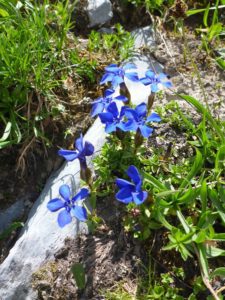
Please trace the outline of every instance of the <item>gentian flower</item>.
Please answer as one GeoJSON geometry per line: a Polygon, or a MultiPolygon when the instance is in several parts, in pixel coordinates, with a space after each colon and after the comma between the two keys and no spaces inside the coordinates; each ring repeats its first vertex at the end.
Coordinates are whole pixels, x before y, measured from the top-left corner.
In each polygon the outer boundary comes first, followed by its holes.
{"type": "Polygon", "coordinates": [[[77,202],[86,198],[89,194],[89,193],[88,189],[84,188],[82,188],[72,199],[71,197],[71,193],[70,189],[68,185],[62,185],[59,190],[60,196],[61,194],[62,199],[58,198],[53,199],[48,202],[47,207],[51,212],[55,212],[59,210],[61,210],[58,215],[58,224],[61,228],[68,224],[72,221],[72,216],[83,222],[87,220],[87,213],[86,209],[82,206],[78,205],[77,202]]]}
{"type": "Polygon", "coordinates": [[[137,68],[134,64],[130,63],[127,63],[126,65],[119,67],[115,64],[111,64],[105,68],[106,73],[103,76],[100,82],[100,84],[104,84],[111,81],[113,89],[115,89],[117,86],[122,84],[123,82],[124,84],[124,79],[125,77],[131,80],[132,81],[139,81],[138,75],[137,72],[130,72],[127,70],[133,69],[137,69],[137,68]]]}
{"type": "Polygon", "coordinates": [[[167,75],[163,73],[161,73],[158,75],[157,75],[151,70],[149,70],[145,72],[146,77],[140,79],[141,82],[145,85],[151,85],[151,91],[154,93],[158,92],[160,90],[159,86],[161,85],[167,88],[173,87],[172,86],[172,84],[168,79],[167,75]]]}
{"type": "Polygon", "coordinates": [[[137,205],[139,205],[143,203],[147,198],[148,194],[146,191],[142,191],[142,178],[139,173],[136,167],[132,165],[128,168],[127,173],[127,175],[131,178],[132,182],[130,182],[126,180],[118,178],[116,179],[116,183],[119,188],[120,189],[116,195],[117,200],[126,204],[133,202],[137,205]]]}
{"type": "Polygon", "coordinates": [[[122,107],[120,114],[117,107],[117,106],[115,102],[112,102],[107,108],[106,112],[101,113],[100,112],[99,117],[102,123],[106,125],[105,127],[105,131],[106,133],[110,133],[116,131],[117,128],[123,130],[121,131],[125,131],[125,125],[122,121],[122,119],[124,115],[124,110],[122,107]]]}
{"type": "Polygon", "coordinates": [[[79,159],[81,166],[81,167],[85,168],[87,167],[86,160],[86,156],[89,156],[93,154],[94,152],[94,146],[90,143],[86,141],[84,145],[83,140],[83,136],[84,135],[80,134],[80,138],[77,139],[74,144],[74,148],[78,149],[76,150],[68,150],[62,149],[58,151],[58,153],[59,155],[64,157],[67,161],[72,161],[76,159],[79,159]]]}
{"type": "Polygon", "coordinates": [[[147,105],[144,103],[140,103],[142,104],[137,105],[135,109],[129,108],[124,109],[124,115],[127,117],[128,121],[124,126],[125,131],[129,130],[134,131],[135,131],[139,130],[141,133],[143,137],[147,138],[152,134],[153,130],[154,129],[146,125],[149,122],[157,122],[161,121],[161,119],[158,114],[153,112],[151,115],[147,116],[147,105]]]}
{"type": "Polygon", "coordinates": [[[105,110],[103,109],[107,109],[107,108],[112,101],[117,100],[122,101],[124,102],[129,100],[125,97],[126,96],[120,95],[116,97],[113,97],[113,95],[115,91],[111,89],[107,89],[105,92],[105,93],[104,97],[100,97],[93,101],[92,103],[93,107],[92,106],[91,116],[94,117],[100,113],[101,113],[105,110]]]}

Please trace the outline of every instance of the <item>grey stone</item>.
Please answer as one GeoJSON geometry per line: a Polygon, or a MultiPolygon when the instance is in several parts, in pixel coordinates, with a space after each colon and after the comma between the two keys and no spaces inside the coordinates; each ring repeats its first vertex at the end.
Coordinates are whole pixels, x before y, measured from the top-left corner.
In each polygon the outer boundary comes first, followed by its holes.
{"type": "Polygon", "coordinates": [[[108,0],[89,0],[88,3],[87,9],[87,13],[89,18],[89,27],[93,27],[97,26],[102,25],[110,21],[113,16],[112,7],[112,5],[110,1],[108,0]]]}
{"type": "MultiPolygon", "coordinates": [[[[57,213],[50,213],[46,207],[49,200],[59,196],[59,187],[63,184],[67,184],[72,188],[74,193],[78,190],[80,185],[79,168],[79,162],[76,160],[65,164],[54,175],[50,177],[44,189],[31,210],[27,221],[18,240],[10,252],[8,256],[0,266],[0,300],[30,300],[37,299],[36,292],[32,289],[31,282],[32,273],[39,269],[44,263],[52,259],[57,251],[64,245],[64,241],[66,237],[74,238],[78,233],[86,232],[87,228],[85,223],[80,223],[75,220],[70,224],[61,229],[57,225],[57,213]]],[[[106,136],[104,128],[99,119],[97,119],[85,135],[84,139],[89,141],[94,145],[96,154],[98,154],[106,140],[106,136]]],[[[130,90],[133,104],[137,104],[146,101],[151,88],[145,86],[140,83],[133,83],[128,80],[126,82],[130,90]]],[[[144,76],[146,70],[150,68],[161,69],[161,66],[157,64],[153,66],[154,62],[149,60],[149,57],[138,54],[132,59],[137,66],[139,75],[144,76]]],[[[91,158],[87,161],[91,164],[91,158]]]]}
{"type": "Polygon", "coordinates": [[[23,200],[18,200],[20,201],[17,201],[12,205],[10,207],[3,211],[0,211],[0,233],[1,233],[13,222],[20,219],[23,215],[24,213],[25,205],[23,200]]]}

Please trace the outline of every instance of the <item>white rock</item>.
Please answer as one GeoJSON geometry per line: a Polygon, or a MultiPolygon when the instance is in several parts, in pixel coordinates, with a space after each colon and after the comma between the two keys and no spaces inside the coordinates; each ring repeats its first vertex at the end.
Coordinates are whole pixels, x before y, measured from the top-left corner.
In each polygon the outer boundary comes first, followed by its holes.
{"type": "Polygon", "coordinates": [[[89,27],[92,27],[102,25],[106,23],[111,20],[112,16],[113,18],[112,6],[111,2],[108,0],[88,0],[87,12],[89,19],[89,23],[90,21],[89,27]]]}

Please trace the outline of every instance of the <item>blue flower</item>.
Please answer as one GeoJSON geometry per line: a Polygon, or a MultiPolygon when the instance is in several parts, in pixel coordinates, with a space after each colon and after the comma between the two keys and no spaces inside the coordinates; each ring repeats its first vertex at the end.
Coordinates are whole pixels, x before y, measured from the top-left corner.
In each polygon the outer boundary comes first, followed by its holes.
{"type": "Polygon", "coordinates": [[[151,85],[151,90],[154,94],[155,93],[160,90],[159,86],[161,85],[167,88],[173,87],[172,86],[172,84],[168,79],[167,75],[163,73],[161,73],[158,75],[157,75],[151,70],[149,70],[145,73],[146,77],[140,79],[141,82],[145,85],[151,85]]]}
{"type": "Polygon", "coordinates": [[[76,159],[79,159],[81,166],[85,168],[87,167],[86,160],[86,156],[89,156],[93,154],[94,152],[94,146],[90,143],[86,141],[84,145],[83,140],[83,136],[81,133],[80,138],[79,138],[75,141],[74,146],[77,150],[68,150],[62,149],[58,151],[58,153],[59,155],[64,157],[67,161],[72,161],[76,159]]]}
{"type": "Polygon", "coordinates": [[[125,131],[125,125],[122,121],[122,119],[124,115],[124,107],[122,107],[120,114],[117,107],[117,106],[115,102],[112,102],[107,108],[106,112],[101,113],[100,112],[99,117],[102,123],[106,125],[105,127],[105,131],[106,133],[110,133],[116,131],[117,128],[123,130],[121,131],[125,131]]]}
{"type": "Polygon", "coordinates": [[[63,200],[59,198],[55,198],[49,201],[47,205],[47,207],[51,212],[55,212],[61,209],[63,209],[59,212],[58,216],[58,220],[57,218],[58,223],[61,228],[68,224],[72,221],[72,216],[83,222],[87,220],[87,212],[85,208],[77,204],[77,202],[86,198],[89,194],[89,193],[88,189],[84,188],[82,188],[71,200],[71,194],[70,189],[68,185],[62,185],[59,190],[59,192],[63,200]]]}
{"type": "Polygon", "coordinates": [[[107,109],[107,108],[112,101],[117,100],[122,101],[124,102],[129,100],[124,96],[120,95],[116,97],[113,97],[113,95],[115,91],[111,89],[107,89],[105,92],[105,96],[104,97],[100,97],[92,102],[93,108],[92,106],[91,116],[94,117],[100,113],[101,113],[105,110],[103,109],[107,109]]]}
{"type": "Polygon", "coordinates": [[[133,182],[130,182],[126,180],[118,178],[116,179],[116,183],[119,188],[120,189],[116,195],[117,200],[126,204],[133,202],[137,205],[139,205],[143,203],[147,198],[148,194],[146,191],[142,191],[141,186],[142,188],[142,178],[139,173],[136,167],[132,165],[128,168],[127,173],[127,175],[130,177],[133,182]]]}
{"type": "Polygon", "coordinates": [[[126,107],[124,110],[124,114],[128,120],[128,122],[124,124],[125,131],[132,130],[130,131],[135,131],[140,130],[141,133],[143,137],[147,138],[152,134],[153,130],[152,128],[146,125],[149,122],[157,122],[161,121],[161,119],[158,114],[153,112],[152,114],[147,117],[147,105],[144,103],[140,103],[142,104],[137,105],[135,109],[130,108],[126,107]]]}
{"type": "Polygon", "coordinates": [[[124,77],[125,77],[132,81],[139,81],[138,75],[137,72],[130,72],[127,70],[133,69],[137,69],[137,68],[134,64],[130,63],[127,63],[127,64],[121,67],[119,67],[115,64],[111,64],[105,68],[106,73],[103,76],[100,82],[100,84],[104,84],[108,82],[111,82],[112,84],[113,89],[114,89],[119,85],[124,82],[124,77]]]}

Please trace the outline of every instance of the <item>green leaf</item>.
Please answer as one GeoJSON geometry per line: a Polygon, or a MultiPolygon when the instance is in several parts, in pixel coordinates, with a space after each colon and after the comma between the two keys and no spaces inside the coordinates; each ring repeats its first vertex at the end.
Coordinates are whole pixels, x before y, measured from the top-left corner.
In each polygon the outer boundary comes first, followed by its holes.
{"type": "Polygon", "coordinates": [[[217,173],[218,171],[218,174],[221,169],[224,170],[225,166],[225,145],[222,145],[219,149],[216,156],[215,163],[215,169],[217,173]]]}
{"type": "Polygon", "coordinates": [[[180,97],[186,101],[190,104],[194,106],[197,110],[197,111],[203,115],[205,114],[206,119],[211,123],[211,125],[215,130],[219,136],[221,140],[225,143],[225,138],[224,133],[221,129],[221,127],[215,120],[212,116],[210,112],[196,99],[188,95],[186,95],[176,94],[180,97]]]}
{"type": "Polygon", "coordinates": [[[216,269],[210,274],[210,276],[211,278],[216,276],[225,277],[225,267],[221,267],[216,269]]]}
{"type": "Polygon", "coordinates": [[[215,60],[218,65],[221,69],[225,70],[225,60],[223,58],[219,57],[220,58],[216,58],[215,60]]]}
{"type": "Polygon", "coordinates": [[[221,256],[225,256],[225,250],[211,246],[207,245],[206,248],[206,253],[208,258],[211,258],[221,256]]]}
{"type": "Polygon", "coordinates": [[[186,177],[182,182],[179,188],[185,188],[189,183],[192,178],[199,172],[202,167],[203,162],[203,158],[201,153],[196,147],[196,154],[194,162],[192,167],[190,171],[187,175],[186,177]]]}
{"type": "Polygon", "coordinates": [[[214,233],[213,240],[220,241],[225,241],[225,233],[216,233],[215,235],[214,233]]]}
{"type": "Polygon", "coordinates": [[[207,6],[207,8],[205,10],[203,18],[203,23],[205,27],[208,27],[208,17],[210,5],[210,2],[207,6]]]}
{"type": "Polygon", "coordinates": [[[202,270],[204,274],[208,279],[209,276],[209,270],[207,257],[206,253],[206,249],[205,245],[201,244],[197,244],[197,248],[199,253],[199,258],[202,270]]]}
{"type": "Polygon", "coordinates": [[[161,183],[161,182],[151,175],[145,172],[143,172],[144,178],[146,181],[154,186],[160,190],[158,191],[164,191],[168,189],[161,183]]]}
{"type": "Polygon", "coordinates": [[[204,213],[206,211],[207,205],[207,188],[206,179],[204,179],[201,186],[200,191],[200,196],[202,207],[202,212],[204,213]]]}
{"type": "Polygon", "coordinates": [[[216,23],[216,24],[211,26],[209,31],[208,34],[208,38],[209,42],[213,40],[212,39],[220,34],[223,28],[222,23],[216,23]]]}
{"type": "Polygon", "coordinates": [[[0,16],[4,17],[8,17],[9,15],[7,11],[3,9],[0,8],[0,16]]]}
{"type": "Polygon", "coordinates": [[[71,270],[72,273],[77,285],[79,289],[84,289],[85,287],[86,282],[85,281],[85,271],[83,266],[84,265],[80,263],[76,263],[72,265],[71,270]]]}
{"type": "Polygon", "coordinates": [[[3,231],[4,232],[0,234],[0,240],[4,239],[11,235],[12,232],[17,229],[24,226],[24,223],[20,222],[15,222],[11,224],[7,229],[3,231]]]}
{"type": "Polygon", "coordinates": [[[181,211],[178,210],[177,213],[177,215],[186,233],[190,233],[191,232],[190,228],[183,215],[181,212],[181,211]]]}
{"type": "Polygon", "coordinates": [[[6,141],[6,140],[9,136],[11,131],[12,123],[10,122],[9,121],[6,125],[4,132],[1,138],[0,137],[0,142],[6,141]]]}

